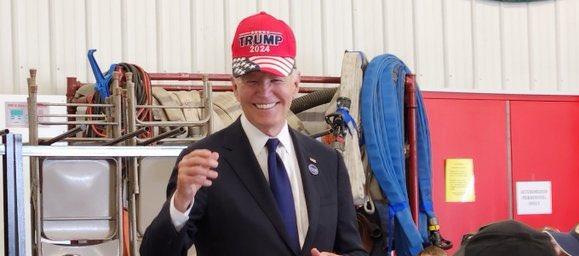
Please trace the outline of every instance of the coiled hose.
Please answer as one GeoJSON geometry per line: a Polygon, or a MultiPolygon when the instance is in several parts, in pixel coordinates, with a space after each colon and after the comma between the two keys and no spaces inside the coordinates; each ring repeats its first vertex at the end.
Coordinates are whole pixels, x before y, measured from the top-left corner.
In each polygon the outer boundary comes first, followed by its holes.
{"type": "Polygon", "coordinates": [[[330,88],[316,91],[303,96],[297,98],[293,100],[290,109],[294,114],[297,114],[317,106],[325,104],[330,102],[335,94],[338,88],[330,88]]]}
{"type": "MultiPolygon", "coordinates": [[[[117,64],[117,70],[123,74],[119,82],[121,86],[124,85],[125,78],[124,73],[129,72],[133,72],[133,81],[135,84],[135,91],[136,101],[138,105],[152,105],[152,97],[150,77],[142,68],[134,64],[124,63],[117,64]]],[[[86,137],[107,137],[105,126],[99,125],[91,125],[91,129],[87,129],[86,137]]],[[[152,120],[152,111],[148,108],[142,108],[137,110],[136,117],[142,121],[148,121],[152,120]]],[[[105,114],[105,107],[87,107],[87,114],[105,114]]],[[[91,103],[104,104],[106,101],[99,96],[99,91],[96,90],[91,102],[91,103]]],[[[150,130],[143,135],[143,137],[150,137],[151,133],[150,130]]],[[[112,79],[108,86],[112,86],[112,79]]]]}

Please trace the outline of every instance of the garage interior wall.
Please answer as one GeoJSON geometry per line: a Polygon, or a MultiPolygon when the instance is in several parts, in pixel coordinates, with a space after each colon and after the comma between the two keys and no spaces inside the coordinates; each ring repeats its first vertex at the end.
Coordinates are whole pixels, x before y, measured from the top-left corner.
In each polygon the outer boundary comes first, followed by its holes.
{"type": "Polygon", "coordinates": [[[579,173],[579,164],[576,158],[579,151],[579,141],[577,137],[577,127],[579,127],[579,96],[551,96],[503,95],[426,92],[424,96],[429,121],[432,147],[432,159],[433,199],[435,211],[439,219],[443,236],[453,242],[455,246],[450,252],[456,251],[464,234],[474,232],[483,225],[503,219],[515,219],[539,229],[549,225],[565,233],[577,224],[579,213],[577,201],[579,173]],[[473,159],[475,198],[474,202],[446,202],[445,192],[445,159],[464,158],[473,159]],[[518,182],[538,182],[548,181],[551,185],[551,214],[523,214],[518,212],[516,186],[518,182]]]}
{"type": "MultiPolygon", "coordinates": [[[[230,44],[236,25],[241,18],[263,10],[283,19],[294,29],[298,43],[298,66],[304,75],[339,75],[344,50],[361,50],[370,58],[383,53],[392,53],[404,61],[414,72],[422,89],[429,91],[579,95],[579,0],[549,0],[527,3],[504,3],[486,0],[233,0],[0,0],[0,94],[27,94],[26,79],[30,68],[38,69],[39,94],[66,94],[66,76],[76,76],[82,81],[95,81],[86,57],[87,49],[98,48],[95,55],[103,71],[110,63],[127,62],[139,65],[149,72],[183,72],[230,73],[230,44]]],[[[577,180],[579,173],[575,156],[579,149],[574,132],[579,125],[578,119],[566,119],[571,115],[577,116],[577,102],[527,101],[508,100],[504,98],[480,99],[441,98],[426,94],[433,144],[433,175],[435,204],[445,233],[457,244],[460,235],[473,230],[488,221],[511,217],[534,225],[551,224],[567,231],[573,221],[560,216],[567,205],[575,205],[567,191],[577,194],[577,187],[568,182],[577,180]],[[478,174],[477,203],[459,205],[445,203],[442,192],[444,183],[443,158],[475,155],[475,170],[478,174]],[[515,181],[552,179],[553,185],[553,216],[517,216],[512,195],[515,181]],[[498,181],[504,185],[489,191],[483,190],[498,181]],[[517,129],[524,132],[506,134],[517,129]],[[545,122],[545,117],[557,123],[545,122]],[[505,145],[510,142],[512,152],[505,145]]],[[[579,209],[574,207],[571,213],[577,216],[579,209]]]]}
{"type": "Polygon", "coordinates": [[[549,0],[526,3],[505,3],[489,0],[282,0],[275,1],[253,0],[0,0],[0,94],[26,94],[26,79],[29,68],[37,68],[41,94],[65,94],[66,76],[76,76],[81,81],[95,81],[85,56],[89,48],[97,48],[96,57],[104,70],[112,63],[127,62],[142,66],[147,72],[185,72],[230,73],[230,43],[239,19],[262,10],[266,11],[284,20],[294,28],[298,43],[298,65],[304,75],[339,75],[343,50],[361,50],[370,58],[383,53],[394,53],[416,73],[419,84],[426,90],[513,93],[579,94],[579,21],[579,0],[549,0]]]}

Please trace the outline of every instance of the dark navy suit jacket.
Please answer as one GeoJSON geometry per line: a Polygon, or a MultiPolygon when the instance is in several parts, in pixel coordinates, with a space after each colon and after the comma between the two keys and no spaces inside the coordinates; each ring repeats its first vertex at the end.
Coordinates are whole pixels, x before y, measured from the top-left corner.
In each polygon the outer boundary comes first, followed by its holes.
{"type": "Polygon", "coordinates": [[[205,148],[219,153],[218,177],[211,186],[200,189],[196,195],[189,219],[183,228],[178,233],[172,222],[169,211],[169,201],[176,187],[177,168],[173,170],[167,189],[167,200],[158,215],[147,229],[144,235],[140,250],[141,255],[183,255],[194,242],[198,255],[310,255],[311,248],[348,255],[367,255],[361,244],[353,205],[349,178],[342,158],[338,152],[290,128],[301,173],[309,220],[309,226],[303,247],[300,252],[289,246],[288,239],[272,193],[238,119],[230,126],[190,146],[182,152],[177,161],[192,150],[205,148]],[[319,171],[317,175],[312,174],[307,167],[311,164],[315,165],[319,171]]]}

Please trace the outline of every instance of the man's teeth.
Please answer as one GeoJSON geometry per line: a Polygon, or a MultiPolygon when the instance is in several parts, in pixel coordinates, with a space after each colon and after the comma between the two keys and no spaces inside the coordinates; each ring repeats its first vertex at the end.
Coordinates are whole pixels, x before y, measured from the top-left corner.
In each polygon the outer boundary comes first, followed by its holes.
{"type": "Polygon", "coordinates": [[[271,103],[267,104],[254,104],[258,107],[256,108],[263,109],[269,109],[274,107],[276,103],[271,103]]]}

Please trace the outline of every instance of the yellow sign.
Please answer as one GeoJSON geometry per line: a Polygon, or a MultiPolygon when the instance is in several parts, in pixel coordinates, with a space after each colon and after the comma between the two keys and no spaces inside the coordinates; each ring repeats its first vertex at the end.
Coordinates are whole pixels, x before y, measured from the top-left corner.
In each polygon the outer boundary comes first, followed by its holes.
{"type": "Polygon", "coordinates": [[[475,202],[475,183],[473,167],[473,159],[445,159],[445,176],[446,198],[446,202],[475,202]]]}

